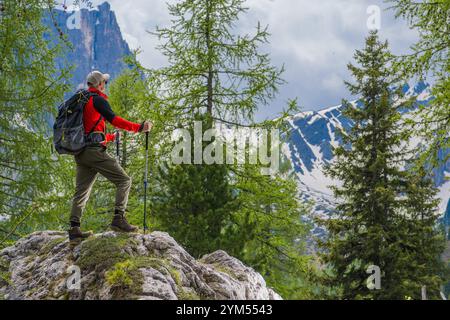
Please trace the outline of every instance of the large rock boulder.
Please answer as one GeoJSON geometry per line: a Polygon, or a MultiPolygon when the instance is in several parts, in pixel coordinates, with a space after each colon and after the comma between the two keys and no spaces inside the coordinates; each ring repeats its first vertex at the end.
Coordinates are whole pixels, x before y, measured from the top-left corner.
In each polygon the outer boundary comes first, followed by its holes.
{"type": "Polygon", "coordinates": [[[74,247],[69,246],[66,233],[51,231],[34,233],[18,241],[13,246],[0,250],[0,298],[7,299],[185,299],[282,299],[279,295],[267,287],[261,275],[223,251],[218,251],[196,260],[191,256],[171,237],[167,233],[155,232],[146,235],[138,234],[120,234],[113,232],[98,234],[74,247]]]}

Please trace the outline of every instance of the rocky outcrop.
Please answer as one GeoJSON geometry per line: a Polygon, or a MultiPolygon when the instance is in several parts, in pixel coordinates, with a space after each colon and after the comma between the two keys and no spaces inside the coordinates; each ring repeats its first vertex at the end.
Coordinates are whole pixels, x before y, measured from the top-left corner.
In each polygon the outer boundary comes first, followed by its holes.
{"type": "Polygon", "coordinates": [[[146,235],[138,234],[120,234],[113,232],[98,234],[74,247],[70,246],[65,232],[46,231],[34,233],[18,241],[13,246],[0,250],[0,297],[7,299],[167,299],[180,299],[186,300],[197,299],[282,299],[279,295],[267,287],[262,276],[225,252],[220,250],[196,260],[191,256],[171,237],[167,233],[155,232],[146,235]]]}

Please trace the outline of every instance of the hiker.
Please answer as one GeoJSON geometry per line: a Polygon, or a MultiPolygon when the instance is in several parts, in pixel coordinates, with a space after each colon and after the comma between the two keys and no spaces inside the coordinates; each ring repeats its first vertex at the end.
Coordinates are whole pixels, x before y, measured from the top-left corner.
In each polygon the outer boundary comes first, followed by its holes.
{"type": "Polygon", "coordinates": [[[141,124],[130,122],[114,114],[108,102],[108,98],[105,91],[110,76],[94,70],[87,76],[88,91],[94,94],[89,99],[84,108],[83,119],[84,131],[87,135],[86,139],[87,145],[80,154],[75,155],[76,167],[76,190],[73,199],[70,221],[69,237],[70,241],[83,239],[90,236],[91,232],[82,232],[80,228],[80,220],[98,173],[102,175],[117,186],[114,217],[110,226],[114,231],[129,232],[135,232],[139,228],[129,224],[125,217],[125,211],[131,186],[131,179],[120,165],[117,160],[107,154],[106,149],[107,143],[115,141],[117,134],[106,134],[106,125],[105,120],[111,123],[114,127],[132,132],[149,132],[154,124],[146,120],[141,124]]]}

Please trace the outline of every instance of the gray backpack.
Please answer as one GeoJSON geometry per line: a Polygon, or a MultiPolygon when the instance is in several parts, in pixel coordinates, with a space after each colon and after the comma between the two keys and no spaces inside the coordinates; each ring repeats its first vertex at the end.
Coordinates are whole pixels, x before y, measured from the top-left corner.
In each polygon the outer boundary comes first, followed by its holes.
{"type": "Polygon", "coordinates": [[[53,138],[55,149],[60,154],[76,155],[82,152],[86,146],[87,138],[93,131],[103,118],[102,116],[87,135],[85,132],[83,122],[83,111],[90,98],[90,97],[98,95],[87,90],[78,90],[73,96],[58,107],[58,115],[54,124],[53,129],[54,133],[53,138]]]}

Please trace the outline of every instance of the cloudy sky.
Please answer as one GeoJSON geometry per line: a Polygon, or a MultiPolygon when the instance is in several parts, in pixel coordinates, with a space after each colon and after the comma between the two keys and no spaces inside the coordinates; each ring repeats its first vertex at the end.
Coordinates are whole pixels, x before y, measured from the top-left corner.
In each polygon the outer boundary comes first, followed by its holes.
{"type": "MultiPolygon", "coordinates": [[[[289,98],[297,97],[302,110],[316,110],[339,104],[342,98],[351,99],[342,81],[350,79],[346,66],[351,60],[355,49],[363,47],[364,39],[368,32],[367,21],[374,22],[370,7],[374,5],[380,7],[380,33],[382,37],[389,40],[393,52],[397,54],[408,53],[410,45],[416,40],[416,33],[410,30],[404,21],[396,20],[391,10],[387,10],[390,5],[381,0],[247,0],[248,13],[242,17],[237,26],[236,33],[252,33],[258,21],[269,26],[271,37],[269,46],[262,49],[269,51],[274,65],[279,66],[285,65],[284,78],[288,83],[281,88],[278,96],[269,106],[262,108],[258,116],[260,120],[267,117],[274,117],[284,106],[289,98]]],[[[167,10],[166,1],[160,0],[109,0],[112,8],[115,12],[124,37],[132,48],[140,48],[143,52],[139,58],[146,67],[159,67],[167,63],[155,48],[158,43],[156,37],[148,34],[146,30],[154,30],[156,26],[167,26],[171,20],[167,10]]],[[[96,6],[105,0],[94,0],[96,6]]],[[[177,0],[167,0],[171,3],[177,0]]]]}

